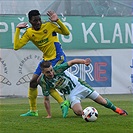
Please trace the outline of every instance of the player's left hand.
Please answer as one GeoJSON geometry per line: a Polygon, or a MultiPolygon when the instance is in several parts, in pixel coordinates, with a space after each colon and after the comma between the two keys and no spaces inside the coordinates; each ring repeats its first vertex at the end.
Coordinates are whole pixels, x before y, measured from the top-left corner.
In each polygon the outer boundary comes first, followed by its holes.
{"type": "Polygon", "coordinates": [[[58,19],[58,18],[57,14],[53,11],[48,11],[47,14],[49,17],[49,18],[52,22],[56,22],[58,19]]]}
{"type": "Polygon", "coordinates": [[[20,22],[22,23],[19,23],[16,27],[21,29],[29,27],[26,25],[29,23],[25,22],[20,22]]]}
{"type": "Polygon", "coordinates": [[[91,61],[91,59],[90,58],[86,58],[85,60],[85,64],[86,66],[90,65],[91,61]]]}
{"type": "Polygon", "coordinates": [[[45,116],[47,117],[43,116],[42,118],[51,118],[53,116],[50,115],[45,116]]]}
{"type": "Polygon", "coordinates": [[[49,118],[53,117],[49,115],[44,118],[49,118]]]}

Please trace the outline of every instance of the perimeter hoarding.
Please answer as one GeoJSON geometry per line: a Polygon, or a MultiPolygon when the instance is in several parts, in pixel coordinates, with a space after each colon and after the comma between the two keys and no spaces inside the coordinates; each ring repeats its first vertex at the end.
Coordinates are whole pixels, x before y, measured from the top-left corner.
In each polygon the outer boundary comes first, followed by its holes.
{"type": "MultiPolygon", "coordinates": [[[[59,17],[69,29],[71,33],[69,34],[71,35],[67,36],[59,35],[60,42],[62,43],[62,47],[66,50],[79,49],[114,49],[133,48],[133,28],[132,17],[93,17],[85,16],[87,17],[79,16],[67,16],[63,17],[59,17]]],[[[27,16],[23,15],[6,15],[4,16],[0,16],[0,48],[13,48],[13,41],[15,29],[16,25],[21,22],[28,22],[27,16]]],[[[31,43],[30,43],[23,47],[25,48],[34,49],[35,49],[35,46],[31,43]]],[[[42,16],[43,21],[48,19],[48,17],[46,16],[42,16]]],[[[25,28],[21,30],[21,35],[25,32],[25,28]]]]}
{"type": "MultiPolygon", "coordinates": [[[[119,50],[119,55],[117,49],[113,49],[115,50],[95,50],[87,51],[89,50],[77,51],[73,51],[73,54],[69,51],[65,51],[67,56],[67,59],[70,60],[76,58],[91,58],[92,62],[91,63],[88,67],[84,65],[74,65],[73,67],[69,68],[69,71],[83,80],[84,80],[89,84],[96,90],[101,94],[125,94],[133,93],[132,85],[131,80],[132,72],[132,68],[129,66],[132,66],[132,58],[131,49],[126,50],[124,49],[119,50]]],[[[37,50],[22,50],[16,51],[9,49],[0,49],[1,56],[0,59],[0,95],[22,95],[27,96],[27,94],[30,78],[31,80],[32,75],[41,59],[42,59],[42,54],[37,50]]],[[[39,93],[39,95],[42,95],[41,89],[38,89],[39,93]]]]}
{"type": "Polygon", "coordinates": [[[88,66],[86,66],[82,64],[77,64],[69,68],[68,70],[72,73],[88,83],[93,87],[111,87],[112,71],[112,67],[111,56],[82,56],[84,57],[78,56],[72,57],[68,56],[67,58],[68,60],[72,60],[74,58],[80,58],[84,59],[89,58],[92,60],[91,64],[88,66]]]}

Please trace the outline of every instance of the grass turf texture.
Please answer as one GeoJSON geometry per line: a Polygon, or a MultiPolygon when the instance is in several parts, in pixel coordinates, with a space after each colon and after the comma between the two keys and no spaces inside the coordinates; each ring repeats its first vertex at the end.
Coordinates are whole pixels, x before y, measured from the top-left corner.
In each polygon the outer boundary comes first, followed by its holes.
{"type": "Polygon", "coordinates": [[[59,105],[55,100],[51,98],[51,103],[52,117],[51,119],[47,119],[45,118],[46,114],[43,103],[43,98],[38,98],[37,102],[39,115],[38,117],[20,117],[20,114],[24,113],[28,110],[29,106],[28,102],[28,98],[10,98],[0,99],[0,133],[54,133],[95,133],[112,133],[116,132],[121,133],[133,133],[133,95],[103,95],[103,97],[105,97],[109,99],[116,105],[124,109],[128,112],[129,116],[121,116],[115,113],[111,110],[104,107],[96,103],[89,99],[86,99],[82,100],[82,104],[83,108],[87,107],[88,106],[94,106],[98,111],[99,115],[97,121],[93,122],[88,122],[84,121],[81,117],[76,116],[71,109],[69,109],[69,113],[67,118],[62,118],[62,115],[61,110],[59,105]]]}

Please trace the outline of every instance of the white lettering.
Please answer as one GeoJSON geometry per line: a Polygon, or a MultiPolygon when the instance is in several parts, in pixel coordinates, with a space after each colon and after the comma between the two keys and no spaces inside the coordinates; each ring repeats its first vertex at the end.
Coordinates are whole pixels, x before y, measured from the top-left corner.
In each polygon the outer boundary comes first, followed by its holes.
{"type": "Polygon", "coordinates": [[[79,70],[79,66],[76,64],[74,65],[68,69],[69,71],[70,72],[75,75],[78,74],[79,70]]]}
{"type": "Polygon", "coordinates": [[[7,32],[8,30],[8,25],[4,22],[0,22],[0,26],[4,26],[4,28],[2,29],[0,29],[0,32],[7,32]]]}
{"type": "Polygon", "coordinates": [[[117,36],[120,40],[120,43],[123,43],[121,30],[120,27],[119,23],[116,23],[115,25],[113,37],[112,42],[113,44],[115,41],[117,36]]]}
{"type": "Polygon", "coordinates": [[[96,38],[92,32],[91,30],[92,30],[96,23],[92,23],[90,27],[89,27],[87,31],[84,23],[82,23],[83,32],[84,36],[84,42],[87,43],[88,42],[87,35],[90,34],[93,39],[95,43],[99,43],[98,42],[96,38]]]}
{"type": "Polygon", "coordinates": [[[99,23],[101,36],[101,43],[110,43],[110,40],[105,40],[104,37],[104,32],[102,23],[99,23]]]}
{"type": "Polygon", "coordinates": [[[82,64],[78,65],[76,65],[78,64],[74,65],[69,68],[68,67],[68,71],[72,73],[73,75],[77,75],[79,72],[79,76],[78,77],[85,81],[86,81],[86,76],[89,76],[87,77],[91,80],[89,81],[94,81],[94,77],[93,77],[92,73],[94,69],[93,70],[93,66],[91,63],[88,67],[82,64]]]}
{"type": "Polygon", "coordinates": [[[93,78],[92,73],[94,69],[92,64],[91,64],[87,67],[90,69],[86,70],[87,77],[88,76],[90,80],[90,81],[94,81],[94,76],[93,78]]]}
{"type": "Polygon", "coordinates": [[[15,27],[13,21],[11,24],[12,36],[12,43],[14,43],[14,39],[15,27]]]}
{"type": "Polygon", "coordinates": [[[132,44],[133,44],[133,22],[131,25],[131,29],[130,31],[129,24],[127,22],[125,25],[125,43],[128,43],[128,35],[130,39],[132,44]]]}

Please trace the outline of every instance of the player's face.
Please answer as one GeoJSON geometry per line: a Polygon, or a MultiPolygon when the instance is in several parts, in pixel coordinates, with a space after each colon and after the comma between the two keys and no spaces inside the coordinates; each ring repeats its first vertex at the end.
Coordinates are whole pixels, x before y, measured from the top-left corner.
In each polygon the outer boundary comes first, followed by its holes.
{"type": "Polygon", "coordinates": [[[51,65],[49,68],[44,68],[42,72],[47,78],[52,79],[54,76],[54,71],[51,65]]]}
{"type": "Polygon", "coordinates": [[[32,24],[32,26],[35,30],[39,30],[41,27],[42,22],[41,19],[40,15],[36,15],[38,16],[32,16],[31,20],[28,21],[32,24]]]}

